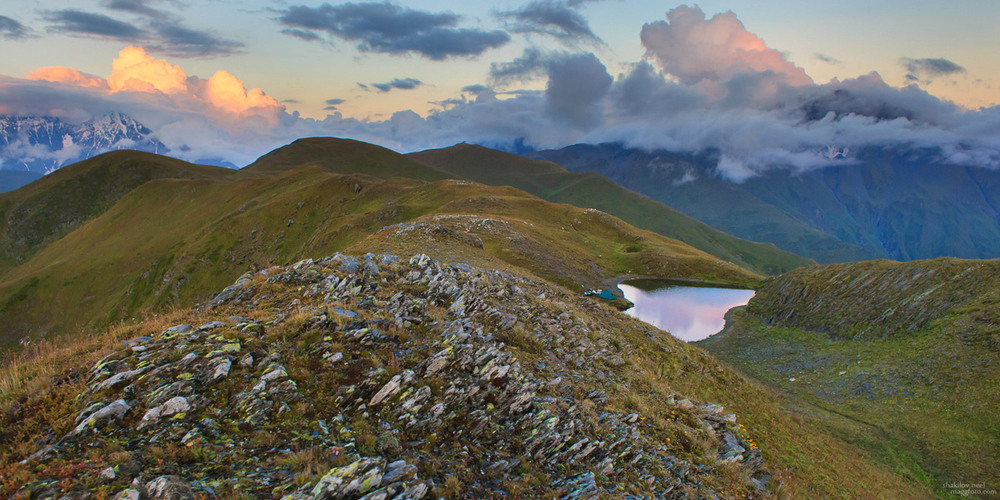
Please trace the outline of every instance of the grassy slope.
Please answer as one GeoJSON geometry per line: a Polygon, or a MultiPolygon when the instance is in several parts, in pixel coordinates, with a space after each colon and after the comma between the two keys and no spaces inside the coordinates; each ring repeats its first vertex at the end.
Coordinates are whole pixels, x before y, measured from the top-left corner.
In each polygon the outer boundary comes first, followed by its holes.
{"type": "Polygon", "coordinates": [[[866,449],[887,466],[943,496],[950,495],[946,482],[987,483],[995,479],[1000,458],[1000,428],[995,417],[1000,411],[996,380],[1000,379],[1000,366],[995,361],[1000,343],[1000,261],[965,261],[952,258],[904,263],[877,261],[802,269],[767,282],[745,310],[731,312],[726,331],[701,343],[704,348],[787,395],[789,403],[812,417],[834,435],[866,449]]]}
{"type": "Polygon", "coordinates": [[[596,208],[619,217],[633,225],[682,241],[718,257],[764,274],[774,274],[812,263],[810,260],[779,249],[770,244],[755,243],[728,235],[658,202],[619,186],[607,178],[595,173],[575,173],[551,162],[539,161],[474,145],[461,144],[449,148],[413,153],[409,157],[454,175],[478,182],[496,185],[511,185],[551,201],[596,208]]]}
{"type": "Polygon", "coordinates": [[[343,174],[365,174],[383,178],[399,176],[415,179],[431,181],[445,179],[453,176],[419,163],[386,148],[354,140],[336,138],[322,137],[320,138],[304,138],[265,154],[253,163],[243,168],[241,172],[246,175],[269,175],[305,166],[316,166],[331,172],[343,174]]]}
{"type": "Polygon", "coordinates": [[[404,254],[422,251],[439,257],[471,259],[488,254],[509,265],[522,267],[544,278],[572,287],[595,286],[607,276],[626,273],[689,277],[745,284],[755,283],[760,277],[674,240],[633,228],[606,214],[546,202],[514,189],[451,180],[432,183],[400,178],[385,180],[367,176],[341,176],[311,166],[268,177],[242,176],[215,181],[164,179],[148,182],[120,200],[113,208],[37,253],[32,259],[5,274],[0,282],[0,310],[5,324],[3,338],[8,345],[23,336],[56,334],[91,325],[109,324],[147,310],[190,305],[230,282],[245,271],[342,250],[391,247],[404,254]],[[427,227],[398,235],[375,233],[386,226],[420,219],[427,227]],[[475,217],[439,217],[445,214],[470,215],[475,217]]]}
{"type": "Polygon", "coordinates": [[[167,178],[196,179],[223,179],[235,174],[233,170],[193,164],[155,154],[133,151],[115,151],[92,158],[61,169],[15,191],[0,194],[0,274],[29,258],[40,249],[72,231],[85,221],[100,215],[126,194],[152,179],[167,178]]]}

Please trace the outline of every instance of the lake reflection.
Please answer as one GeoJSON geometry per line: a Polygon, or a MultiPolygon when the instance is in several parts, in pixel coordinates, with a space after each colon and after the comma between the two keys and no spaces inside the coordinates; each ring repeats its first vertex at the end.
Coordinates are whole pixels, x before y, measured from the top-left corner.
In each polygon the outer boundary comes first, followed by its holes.
{"type": "Polygon", "coordinates": [[[678,339],[689,342],[701,340],[722,330],[724,326],[724,314],[733,307],[744,305],[753,297],[755,292],[751,290],[699,287],[677,285],[676,282],[643,280],[634,282],[635,286],[625,283],[618,285],[627,299],[636,305],[625,312],[629,315],[669,332],[678,339]]]}

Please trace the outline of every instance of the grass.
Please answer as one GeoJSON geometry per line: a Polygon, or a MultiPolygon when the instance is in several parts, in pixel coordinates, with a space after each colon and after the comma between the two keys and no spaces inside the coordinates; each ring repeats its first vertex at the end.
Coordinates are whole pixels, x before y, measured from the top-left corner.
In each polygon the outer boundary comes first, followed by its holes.
{"type": "Polygon", "coordinates": [[[628,272],[668,277],[687,277],[744,284],[757,282],[759,277],[680,242],[634,228],[603,213],[549,203],[517,190],[458,181],[427,182],[397,178],[385,180],[361,175],[343,176],[311,166],[260,177],[247,174],[218,180],[159,179],[148,182],[125,195],[112,208],[37,252],[31,259],[0,276],[0,296],[5,324],[0,340],[9,348],[25,337],[36,339],[89,327],[102,327],[150,311],[162,311],[206,300],[246,271],[342,251],[389,251],[401,255],[427,253],[442,259],[495,267],[522,268],[568,287],[596,286],[607,277],[628,272]],[[378,230],[403,222],[418,222],[430,229],[404,233],[378,230]],[[643,251],[625,251],[627,241],[643,240],[643,251]]]}
{"type": "Polygon", "coordinates": [[[963,261],[948,259],[901,264],[881,261],[803,271],[767,283],[745,310],[731,312],[727,330],[701,343],[710,352],[782,394],[786,404],[827,433],[859,447],[885,467],[941,496],[951,496],[947,482],[989,482],[995,478],[1000,457],[1000,427],[995,417],[1000,411],[996,382],[1000,377],[1000,368],[995,362],[999,337],[995,261],[963,261]],[[857,307],[851,305],[868,291],[868,303],[857,307]],[[896,304],[894,315],[884,315],[886,303],[896,304]],[[792,326],[771,326],[779,316],[792,326]],[[933,319],[925,319],[925,311],[931,311],[933,319]],[[819,328],[807,331],[805,324],[819,328]]]}
{"type": "Polygon", "coordinates": [[[538,161],[469,144],[460,144],[449,148],[412,153],[408,157],[456,176],[489,185],[510,185],[555,203],[567,203],[580,207],[591,207],[616,216],[633,225],[686,243],[721,259],[732,262],[761,274],[775,274],[813,263],[811,260],[779,249],[773,245],[753,242],[731,236],[683,214],[664,204],[627,189],[598,174],[572,172],[552,162],[538,161]]]}

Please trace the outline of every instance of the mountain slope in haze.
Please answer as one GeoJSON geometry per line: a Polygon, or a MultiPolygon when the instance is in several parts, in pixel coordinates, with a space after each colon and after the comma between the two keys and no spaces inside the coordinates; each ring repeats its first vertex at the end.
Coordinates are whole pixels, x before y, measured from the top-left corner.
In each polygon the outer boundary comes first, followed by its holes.
{"type": "MultiPolygon", "coordinates": [[[[202,175],[179,176],[192,166],[173,160],[152,157],[149,169],[165,168],[165,174],[145,182],[127,193],[96,217],[71,216],[74,207],[89,214],[97,205],[71,205],[62,217],[82,222],[63,236],[38,248],[0,276],[0,318],[4,323],[3,341],[9,345],[23,338],[64,333],[86,325],[106,325],[152,309],[189,305],[246,271],[291,262],[307,255],[329,254],[338,251],[390,251],[400,254],[420,252],[495,267],[514,266],[573,289],[598,286],[606,279],[625,274],[684,277],[752,286],[760,276],[677,241],[635,228],[599,211],[547,202],[513,188],[487,186],[457,179],[431,182],[392,175],[389,180],[365,175],[339,175],[314,166],[268,174],[198,167],[202,175]]],[[[95,159],[78,168],[70,167],[11,195],[32,200],[31,192],[52,196],[73,185],[59,180],[87,167],[106,170],[113,168],[95,159]]],[[[83,175],[76,182],[94,182],[94,176],[83,175]]],[[[23,234],[14,223],[7,232],[23,234]]],[[[110,162],[115,156],[104,155],[102,161],[110,162]]],[[[417,172],[421,175],[429,170],[421,165],[417,172]]]]}
{"type": "Polygon", "coordinates": [[[746,307],[729,312],[725,331],[698,343],[708,351],[784,394],[788,404],[807,414],[818,416],[830,432],[866,449],[887,465],[947,497],[962,496],[960,489],[949,488],[948,483],[988,483],[995,478],[1000,457],[1000,427],[995,416],[1000,413],[1000,366],[996,361],[1000,346],[1000,260],[935,259],[902,263],[883,260],[802,268],[766,281],[746,307]]]}
{"type": "Polygon", "coordinates": [[[27,170],[45,174],[70,164],[84,160],[108,151],[128,149],[164,154],[170,150],[155,138],[151,130],[127,115],[120,113],[112,113],[76,124],[52,117],[0,115],[0,162],[6,170],[27,170]]]}
{"type": "Polygon", "coordinates": [[[764,274],[774,274],[812,263],[808,260],[768,245],[742,240],[716,230],[665,205],[625,189],[601,175],[571,172],[554,163],[530,160],[519,156],[469,144],[460,144],[449,148],[412,153],[408,157],[456,176],[491,185],[510,185],[524,190],[549,201],[596,208],[619,217],[633,225],[682,241],[722,259],[735,263],[764,274]]]}
{"type": "Polygon", "coordinates": [[[531,153],[528,157],[552,161],[575,171],[600,173],[632,190],[664,202],[681,211],[726,232],[747,239],[774,243],[777,247],[827,263],[880,258],[908,260],[947,256],[967,258],[997,258],[1000,245],[1000,190],[1000,172],[950,165],[931,152],[882,150],[874,148],[856,153],[856,162],[798,173],[777,169],[747,179],[738,184],[720,179],[714,169],[719,158],[683,156],[664,151],[644,151],[625,148],[618,144],[575,145],[563,149],[531,153]]]}
{"type": "Polygon", "coordinates": [[[28,259],[41,248],[74,230],[82,223],[103,213],[129,192],[151,180],[160,178],[207,179],[219,179],[235,174],[231,170],[192,164],[179,160],[149,153],[134,151],[115,151],[92,158],[58,170],[31,184],[14,191],[0,194],[0,273],[28,259]]]}

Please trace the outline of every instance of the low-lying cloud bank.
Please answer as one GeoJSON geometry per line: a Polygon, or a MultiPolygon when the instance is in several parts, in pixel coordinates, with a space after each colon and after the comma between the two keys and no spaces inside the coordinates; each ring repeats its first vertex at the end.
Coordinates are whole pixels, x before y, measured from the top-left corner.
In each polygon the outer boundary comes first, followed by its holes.
{"type": "MultiPolygon", "coordinates": [[[[332,114],[321,120],[300,117],[259,89],[249,89],[233,75],[221,70],[208,79],[187,75],[183,68],[150,56],[137,46],[123,49],[107,79],[66,68],[43,68],[23,78],[0,77],[0,113],[53,115],[79,121],[114,110],[127,113],[157,132],[158,139],[183,159],[222,158],[243,166],[259,155],[302,136],[345,136],[408,152],[466,141],[496,146],[520,144],[535,148],[554,148],[580,142],[619,141],[634,147],[694,152],[710,148],[720,151],[719,175],[738,181],[770,168],[805,169],[853,160],[850,152],[873,146],[938,150],[941,161],[1000,169],[1000,107],[969,111],[932,96],[916,85],[892,87],[874,73],[854,79],[819,84],[745,28],[731,11],[707,19],[699,8],[681,7],[667,13],[666,19],[645,24],[640,33],[647,57],[616,76],[592,53],[547,53],[531,49],[515,61],[494,64],[492,74],[483,76],[493,86],[469,85],[460,96],[441,103],[442,109],[425,117],[403,110],[382,121],[363,121],[332,114]],[[548,82],[544,91],[520,91],[515,85],[537,77],[548,82]]],[[[959,71],[942,60],[908,60],[921,72],[959,71]]]]}

